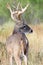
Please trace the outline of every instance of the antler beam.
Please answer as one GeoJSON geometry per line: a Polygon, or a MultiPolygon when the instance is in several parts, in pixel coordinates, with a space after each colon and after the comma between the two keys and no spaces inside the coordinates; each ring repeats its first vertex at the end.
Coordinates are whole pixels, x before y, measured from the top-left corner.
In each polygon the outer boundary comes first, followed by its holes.
{"type": "Polygon", "coordinates": [[[25,12],[29,5],[28,3],[24,9],[23,7],[21,11],[19,11],[19,14],[21,14],[25,12]]]}
{"type": "Polygon", "coordinates": [[[26,10],[28,8],[29,4],[27,4],[25,8],[22,8],[22,6],[21,5],[20,2],[18,3],[17,10],[16,11],[12,11],[12,10],[9,4],[7,3],[7,7],[10,10],[10,13],[11,13],[11,18],[14,20],[15,20],[16,17],[19,18],[20,15],[23,14],[26,10]],[[20,4],[21,10],[18,10],[20,4]],[[15,17],[15,16],[17,16],[15,17]]]}

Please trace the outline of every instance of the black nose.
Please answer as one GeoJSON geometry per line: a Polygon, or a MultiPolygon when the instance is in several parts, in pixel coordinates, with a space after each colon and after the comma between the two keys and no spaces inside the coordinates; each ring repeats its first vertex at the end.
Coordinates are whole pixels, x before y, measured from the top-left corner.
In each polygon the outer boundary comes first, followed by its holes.
{"type": "Polygon", "coordinates": [[[33,31],[34,30],[31,30],[31,34],[33,31]]]}

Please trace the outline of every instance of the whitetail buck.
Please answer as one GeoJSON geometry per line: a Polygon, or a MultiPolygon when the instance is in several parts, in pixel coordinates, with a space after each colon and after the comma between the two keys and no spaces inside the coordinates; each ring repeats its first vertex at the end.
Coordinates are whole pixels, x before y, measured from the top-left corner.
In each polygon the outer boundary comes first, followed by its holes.
{"type": "Polygon", "coordinates": [[[16,21],[16,24],[12,35],[7,39],[6,44],[7,52],[9,56],[10,64],[11,65],[12,65],[12,58],[13,56],[17,65],[21,65],[22,57],[24,59],[25,65],[27,65],[27,57],[29,44],[28,40],[25,34],[25,32],[29,32],[30,33],[34,31],[28,26],[28,25],[23,22],[21,18],[21,14],[24,13],[25,10],[27,9],[28,5],[23,9],[23,8],[20,10],[18,10],[18,6],[16,11],[12,11],[12,10],[9,4],[7,4],[7,8],[9,9],[11,14],[11,18],[16,21]]]}

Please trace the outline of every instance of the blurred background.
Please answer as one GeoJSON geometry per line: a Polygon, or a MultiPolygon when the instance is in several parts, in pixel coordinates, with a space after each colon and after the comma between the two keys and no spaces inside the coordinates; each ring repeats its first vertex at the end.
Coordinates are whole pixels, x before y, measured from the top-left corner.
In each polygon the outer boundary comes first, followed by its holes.
{"type": "MultiPolygon", "coordinates": [[[[23,15],[24,19],[25,21],[26,19],[26,21],[31,28],[33,29],[33,33],[32,34],[28,33],[30,34],[26,34],[27,37],[29,41],[29,48],[28,61],[28,65],[43,65],[43,0],[0,0],[0,65],[8,65],[8,63],[6,57],[7,53],[6,55],[6,48],[5,43],[7,38],[12,34],[14,27],[15,23],[11,18],[10,11],[7,9],[6,4],[9,3],[12,8],[14,4],[16,7],[19,1],[20,2],[23,8],[24,7],[29,3],[30,5],[24,13],[23,15]]],[[[16,65],[15,64],[13,61],[14,64],[12,65],[16,65]]],[[[12,60],[14,61],[14,59],[12,60]]]]}
{"type": "Polygon", "coordinates": [[[28,2],[30,5],[27,10],[23,15],[25,16],[23,17],[27,19],[25,20],[29,23],[36,24],[42,22],[43,22],[43,0],[0,0],[0,24],[2,24],[7,21],[11,18],[9,10],[6,8],[6,4],[9,3],[12,7],[13,3],[16,7],[17,5],[17,3],[20,2],[23,8],[24,7],[27,5],[28,2]]]}

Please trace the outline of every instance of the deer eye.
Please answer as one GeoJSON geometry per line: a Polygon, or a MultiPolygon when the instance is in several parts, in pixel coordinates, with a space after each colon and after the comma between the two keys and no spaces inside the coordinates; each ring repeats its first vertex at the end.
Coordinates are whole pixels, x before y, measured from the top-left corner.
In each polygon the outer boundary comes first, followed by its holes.
{"type": "Polygon", "coordinates": [[[25,26],[24,29],[26,29],[25,26]]]}

